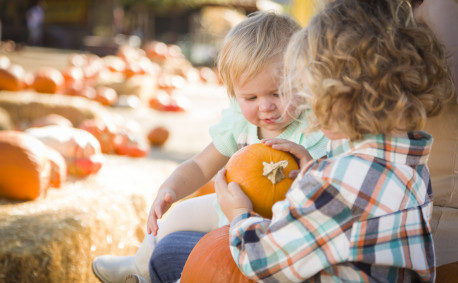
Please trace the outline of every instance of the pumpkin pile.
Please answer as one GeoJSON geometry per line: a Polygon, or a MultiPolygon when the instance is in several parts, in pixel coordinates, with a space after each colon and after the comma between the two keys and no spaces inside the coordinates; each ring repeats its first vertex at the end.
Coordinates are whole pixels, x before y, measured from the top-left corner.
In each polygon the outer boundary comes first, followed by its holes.
{"type": "Polygon", "coordinates": [[[0,197],[16,200],[32,200],[37,198],[50,187],[59,188],[65,182],[67,171],[66,164],[62,157],[59,153],[36,138],[22,132],[16,131],[0,131],[0,197]]]}
{"type": "Polygon", "coordinates": [[[102,57],[93,54],[73,53],[68,58],[67,66],[60,70],[47,66],[42,66],[32,74],[26,72],[22,66],[12,63],[6,55],[0,55],[0,90],[18,91],[28,89],[41,93],[54,94],[56,93],[87,98],[96,101],[105,106],[121,105],[127,100],[119,98],[126,96],[133,96],[144,102],[151,108],[159,111],[180,112],[189,110],[190,100],[182,94],[182,88],[188,83],[207,83],[218,84],[222,83],[214,69],[206,67],[194,67],[184,56],[180,48],[176,45],[168,45],[162,42],[154,41],[148,43],[142,48],[136,48],[128,45],[120,46],[116,54],[102,57]]]}
{"type": "Polygon", "coordinates": [[[249,197],[252,202],[254,211],[266,218],[272,218],[272,207],[275,202],[283,200],[293,181],[288,176],[291,171],[299,169],[298,164],[291,154],[273,148],[261,143],[247,146],[239,150],[231,157],[226,165],[226,175],[228,183],[233,182],[238,183],[245,194],[249,197]]]}

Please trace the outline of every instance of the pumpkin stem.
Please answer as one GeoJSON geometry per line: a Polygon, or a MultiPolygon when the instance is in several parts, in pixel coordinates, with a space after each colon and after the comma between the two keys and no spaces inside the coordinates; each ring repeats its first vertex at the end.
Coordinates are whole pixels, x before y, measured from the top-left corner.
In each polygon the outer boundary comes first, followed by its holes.
{"type": "Polygon", "coordinates": [[[263,176],[267,177],[274,185],[282,180],[286,178],[286,177],[283,172],[282,168],[286,168],[288,164],[288,160],[283,160],[276,163],[275,164],[272,160],[270,163],[264,162],[263,163],[264,168],[263,169],[263,176]]]}

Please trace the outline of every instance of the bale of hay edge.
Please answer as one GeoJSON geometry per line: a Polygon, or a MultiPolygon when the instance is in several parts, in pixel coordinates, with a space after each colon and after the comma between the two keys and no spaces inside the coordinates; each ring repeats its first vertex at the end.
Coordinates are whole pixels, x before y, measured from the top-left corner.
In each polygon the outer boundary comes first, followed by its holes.
{"type": "Polygon", "coordinates": [[[20,92],[0,91],[0,107],[4,109],[9,113],[11,121],[15,126],[25,125],[35,119],[41,117],[54,113],[65,117],[71,121],[74,126],[78,126],[83,120],[109,115],[107,110],[97,102],[89,100],[85,98],[59,94],[45,94],[29,91],[20,92]]]}
{"type": "Polygon", "coordinates": [[[0,199],[0,282],[99,282],[93,274],[91,266],[93,258],[103,254],[128,255],[134,254],[144,237],[149,208],[160,184],[178,164],[169,161],[145,159],[135,159],[117,156],[107,156],[107,162],[98,174],[85,179],[74,178],[68,181],[62,189],[49,189],[47,193],[36,200],[27,202],[16,202],[0,199]]]}

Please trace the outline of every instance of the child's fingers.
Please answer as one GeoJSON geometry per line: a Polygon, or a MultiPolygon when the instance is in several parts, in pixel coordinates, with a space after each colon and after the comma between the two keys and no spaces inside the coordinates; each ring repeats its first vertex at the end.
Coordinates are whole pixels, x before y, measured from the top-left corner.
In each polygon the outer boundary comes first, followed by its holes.
{"type": "Polygon", "coordinates": [[[225,175],[226,173],[226,169],[221,169],[216,175],[214,180],[215,186],[215,191],[217,195],[217,197],[222,194],[224,193],[224,187],[227,186],[225,175]]]}
{"type": "Polygon", "coordinates": [[[287,140],[283,139],[275,138],[271,138],[269,139],[265,139],[261,140],[261,143],[263,143],[267,145],[271,146],[275,144],[279,144],[287,142],[287,140]]]}
{"type": "Polygon", "coordinates": [[[298,175],[300,171],[301,170],[292,170],[291,172],[290,170],[289,177],[291,179],[295,179],[298,175]]]}

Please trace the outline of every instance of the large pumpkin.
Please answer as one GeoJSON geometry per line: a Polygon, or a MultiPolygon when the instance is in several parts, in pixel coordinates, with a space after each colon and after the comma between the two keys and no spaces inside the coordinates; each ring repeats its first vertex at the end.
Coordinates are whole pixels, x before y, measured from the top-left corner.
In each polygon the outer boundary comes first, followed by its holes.
{"type": "Polygon", "coordinates": [[[272,205],[276,202],[284,199],[286,193],[292,184],[293,180],[288,177],[290,171],[299,169],[298,165],[292,155],[286,152],[274,149],[271,147],[260,143],[247,146],[239,150],[231,157],[226,166],[227,171],[226,175],[228,183],[233,182],[238,183],[245,194],[249,197],[252,202],[254,211],[267,218],[272,218],[272,205]]]}
{"type": "Polygon", "coordinates": [[[227,225],[210,232],[200,239],[191,252],[184,266],[180,281],[182,283],[244,283],[255,282],[245,277],[238,268],[231,254],[229,246],[229,225],[227,225]]]}
{"type": "Polygon", "coordinates": [[[33,137],[18,131],[2,131],[0,134],[0,197],[17,200],[33,200],[42,194],[50,185],[51,163],[47,157],[48,149],[41,141],[33,137]]]}

